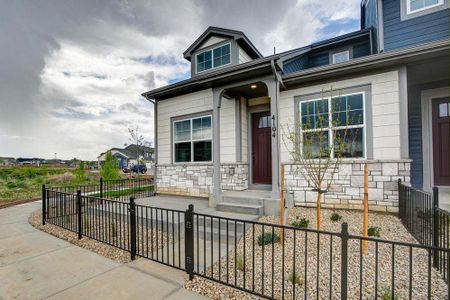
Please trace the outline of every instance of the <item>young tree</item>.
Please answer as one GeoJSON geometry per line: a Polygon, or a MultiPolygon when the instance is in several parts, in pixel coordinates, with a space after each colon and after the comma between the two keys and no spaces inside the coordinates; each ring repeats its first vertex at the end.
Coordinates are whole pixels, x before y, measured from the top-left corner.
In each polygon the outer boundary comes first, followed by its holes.
{"type": "Polygon", "coordinates": [[[119,179],[120,177],[119,173],[120,169],[119,169],[117,161],[112,155],[110,151],[108,151],[106,155],[105,161],[101,169],[101,175],[103,179],[108,180],[112,180],[119,179]]]}
{"type": "Polygon", "coordinates": [[[283,140],[287,148],[295,165],[294,173],[301,174],[313,191],[317,193],[316,199],[317,211],[317,228],[319,231],[321,224],[321,202],[322,194],[326,193],[334,181],[335,177],[343,158],[348,157],[354,157],[355,152],[359,151],[355,141],[355,137],[362,133],[362,128],[352,128],[351,125],[356,123],[352,120],[355,116],[348,104],[347,100],[339,96],[333,96],[333,91],[331,88],[330,97],[324,97],[323,91],[321,99],[317,100],[302,102],[300,111],[297,111],[299,121],[295,123],[294,127],[288,125],[284,129],[283,140]]]}
{"type": "Polygon", "coordinates": [[[86,179],[85,170],[85,166],[83,161],[80,161],[80,162],[76,170],[74,171],[75,175],[75,183],[78,184],[82,184],[86,179]]]}

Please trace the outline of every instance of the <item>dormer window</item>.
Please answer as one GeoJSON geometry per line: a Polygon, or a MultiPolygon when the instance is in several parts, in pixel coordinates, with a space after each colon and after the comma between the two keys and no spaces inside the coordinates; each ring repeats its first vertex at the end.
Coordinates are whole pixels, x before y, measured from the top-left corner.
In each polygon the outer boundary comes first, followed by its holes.
{"type": "Polygon", "coordinates": [[[444,0],[407,0],[407,14],[415,13],[421,11],[438,6],[444,4],[444,0]]]}
{"type": "Polygon", "coordinates": [[[332,59],[332,64],[334,64],[344,62],[349,60],[350,55],[348,50],[340,52],[334,53],[333,52],[332,59]]]}
{"type": "Polygon", "coordinates": [[[230,64],[231,60],[230,49],[232,44],[228,43],[228,44],[213,48],[209,50],[204,51],[196,55],[196,71],[197,73],[229,64],[230,64]]]}

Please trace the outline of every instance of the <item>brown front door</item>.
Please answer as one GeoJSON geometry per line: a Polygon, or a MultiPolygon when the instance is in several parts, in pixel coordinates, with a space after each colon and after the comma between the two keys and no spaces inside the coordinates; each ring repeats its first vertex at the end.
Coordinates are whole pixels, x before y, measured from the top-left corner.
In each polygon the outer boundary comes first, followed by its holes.
{"type": "Polygon", "coordinates": [[[434,179],[434,185],[439,186],[450,186],[450,98],[445,98],[433,99],[432,106],[433,139],[433,157],[434,179]]]}
{"type": "Polygon", "coordinates": [[[263,112],[261,113],[256,113],[252,114],[252,165],[253,183],[258,184],[271,184],[272,180],[271,157],[271,120],[269,112],[263,112]]]}

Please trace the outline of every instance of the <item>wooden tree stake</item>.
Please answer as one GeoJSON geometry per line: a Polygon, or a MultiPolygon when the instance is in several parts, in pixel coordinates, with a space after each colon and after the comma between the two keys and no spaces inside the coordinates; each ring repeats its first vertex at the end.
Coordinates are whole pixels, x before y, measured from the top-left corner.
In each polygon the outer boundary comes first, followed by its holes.
{"type": "Polygon", "coordinates": [[[317,230],[320,230],[321,224],[321,202],[320,204],[321,198],[321,194],[319,191],[317,194],[317,230]]]}
{"type": "MultiPolygon", "coordinates": [[[[363,231],[364,237],[368,237],[368,166],[369,165],[365,164],[364,169],[364,208],[363,227],[363,231]]],[[[363,254],[367,254],[367,240],[363,240],[363,254]]]]}

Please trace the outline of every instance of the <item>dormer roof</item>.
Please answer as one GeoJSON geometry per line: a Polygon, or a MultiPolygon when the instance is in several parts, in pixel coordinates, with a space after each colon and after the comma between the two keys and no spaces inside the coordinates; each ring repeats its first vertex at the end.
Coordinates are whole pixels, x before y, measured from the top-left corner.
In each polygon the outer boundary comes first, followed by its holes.
{"type": "Polygon", "coordinates": [[[209,38],[213,36],[218,37],[229,38],[234,39],[243,50],[253,59],[261,58],[263,56],[242,31],[233,30],[229,29],[210,26],[207,28],[183,54],[185,59],[191,61],[191,57],[194,52],[206,42],[209,38]]]}

